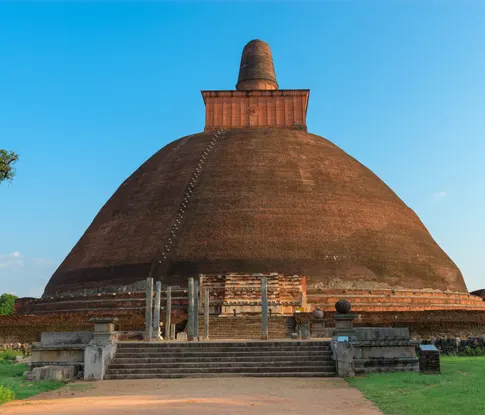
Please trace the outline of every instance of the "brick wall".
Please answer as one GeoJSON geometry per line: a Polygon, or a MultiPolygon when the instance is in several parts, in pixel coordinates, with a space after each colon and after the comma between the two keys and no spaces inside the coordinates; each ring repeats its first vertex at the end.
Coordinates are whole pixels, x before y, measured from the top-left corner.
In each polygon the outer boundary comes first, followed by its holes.
{"type": "Polygon", "coordinates": [[[276,90],[272,91],[202,91],[206,109],[206,122],[205,131],[216,130],[223,128],[258,128],[265,127],[288,128],[299,128],[306,129],[306,114],[309,94],[309,90],[276,90]]]}

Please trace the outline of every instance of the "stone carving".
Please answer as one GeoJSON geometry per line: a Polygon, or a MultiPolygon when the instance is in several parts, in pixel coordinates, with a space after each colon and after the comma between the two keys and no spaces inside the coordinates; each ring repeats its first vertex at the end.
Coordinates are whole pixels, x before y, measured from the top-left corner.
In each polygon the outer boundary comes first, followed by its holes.
{"type": "Polygon", "coordinates": [[[336,301],[335,308],[338,314],[349,314],[351,310],[351,305],[347,300],[343,299],[342,299],[337,302],[336,301]]]}
{"type": "Polygon", "coordinates": [[[187,333],[183,332],[179,332],[178,334],[177,332],[176,338],[177,340],[182,341],[186,341],[188,340],[187,333]]]}
{"type": "Polygon", "coordinates": [[[322,319],[324,317],[324,313],[317,305],[317,307],[313,312],[313,317],[316,319],[322,319]]]}

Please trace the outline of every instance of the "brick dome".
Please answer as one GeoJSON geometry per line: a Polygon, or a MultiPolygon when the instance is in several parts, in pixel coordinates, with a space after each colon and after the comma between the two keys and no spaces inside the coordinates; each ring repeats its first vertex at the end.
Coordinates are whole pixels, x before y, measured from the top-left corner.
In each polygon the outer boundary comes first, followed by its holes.
{"type": "Polygon", "coordinates": [[[168,144],[137,169],[119,188],[103,207],[92,223],[47,284],[44,295],[111,286],[127,285],[144,279],[151,273],[165,284],[184,286],[188,276],[207,274],[277,272],[288,275],[297,274],[306,276],[309,287],[336,289],[432,289],[465,293],[467,289],[459,269],[438,245],[413,211],[405,205],[389,187],[367,168],[328,140],[298,129],[280,128],[241,128],[224,130],[214,141],[214,130],[185,137],[168,144]]]}

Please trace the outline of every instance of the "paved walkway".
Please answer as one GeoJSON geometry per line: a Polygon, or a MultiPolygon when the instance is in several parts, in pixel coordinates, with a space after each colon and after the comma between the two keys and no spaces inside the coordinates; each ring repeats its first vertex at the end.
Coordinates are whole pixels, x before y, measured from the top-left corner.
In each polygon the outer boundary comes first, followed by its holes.
{"type": "Polygon", "coordinates": [[[211,378],[206,379],[142,380],[103,381],[94,383],[77,382],[72,386],[53,392],[45,393],[23,401],[17,401],[0,406],[0,414],[57,415],[119,415],[124,414],[195,415],[282,415],[286,414],[299,415],[319,414],[346,415],[376,415],[381,414],[358,390],[350,387],[342,379],[299,378],[211,378]]]}

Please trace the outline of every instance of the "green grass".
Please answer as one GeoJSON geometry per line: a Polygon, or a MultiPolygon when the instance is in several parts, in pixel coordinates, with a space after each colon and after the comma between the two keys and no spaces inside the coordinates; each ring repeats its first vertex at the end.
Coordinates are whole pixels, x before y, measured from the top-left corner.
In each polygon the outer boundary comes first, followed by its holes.
{"type": "Polygon", "coordinates": [[[404,373],[372,374],[365,376],[347,379],[348,383],[362,391],[365,396],[372,401],[386,414],[398,415],[435,414],[485,414],[485,357],[441,357],[441,375],[424,375],[417,373],[404,373]]]}
{"type": "Polygon", "coordinates": [[[14,397],[16,399],[24,399],[40,393],[57,389],[63,386],[66,383],[57,381],[45,381],[35,382],[27,381],[23,375],[24,372],[29,370],[27,365],[23,364],[14,364],[10,361],[6,360],[0,360],[0,386],[3,386],[2,390],[10,390],[14,394],[13,396],[6,392],[0,392],[0,404],[10,400],[14,397]],[[4,396],[3,402],[1,396],[4,396]]]}

